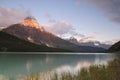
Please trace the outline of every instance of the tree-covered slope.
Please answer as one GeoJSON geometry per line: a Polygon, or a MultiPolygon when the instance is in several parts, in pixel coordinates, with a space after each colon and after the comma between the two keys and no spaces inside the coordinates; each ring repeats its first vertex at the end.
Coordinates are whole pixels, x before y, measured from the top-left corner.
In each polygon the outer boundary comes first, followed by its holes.
{"type": "Polygon", "coordinates": [[[54,48],[51,48],[44,45],[38,45],[27,41],[23,40],[11,35],[4,32],[0,31],[0,51],[3,52],[1,51],[15,52],[42,52],[40,51],[44,52],[48,52],[46,51],[51,52],[55,52],[53,51],[57,52],[66,51],[66,50],[54,48]]]}
{"type": "Polygon", "coordinates": [[[108,50],[108,52],[120,52],[120,41],[111,46],[108,50]]]}

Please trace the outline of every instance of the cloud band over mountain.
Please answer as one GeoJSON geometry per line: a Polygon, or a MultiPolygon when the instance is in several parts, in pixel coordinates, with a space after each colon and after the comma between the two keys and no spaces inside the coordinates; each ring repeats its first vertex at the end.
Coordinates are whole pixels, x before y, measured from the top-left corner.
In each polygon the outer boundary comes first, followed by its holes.
{"type": "Polygon", "coordinates": [[[0,6],[0,27],[3,27],[9,25],[14,24],[22,20],[27,16],[31,14],[30,13],[28,10],[22,9],[10,8],[12,9],[8,8],[7,8],[0,6]]]}
{"type": "Polygon", "coordinates": [[[60,22],[56,22],[52,24],[48,25],[44,25],[46,30],[47,30],[55,34],[62,35],[72,32],[74,30],[72,25],[68,23],[63,21],[58,21],[60,22]]]}

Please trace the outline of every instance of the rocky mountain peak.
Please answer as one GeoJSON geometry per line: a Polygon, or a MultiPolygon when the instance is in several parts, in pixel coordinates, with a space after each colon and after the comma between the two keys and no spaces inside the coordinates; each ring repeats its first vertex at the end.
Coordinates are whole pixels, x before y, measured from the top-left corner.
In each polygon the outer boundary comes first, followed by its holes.
{"type": "Polygon", "coordinates": [[[44,31],[44,28],[40,25],[39,24],[35,18],[31,16],[26,17],[23,21],[22,20],[19,24],[30,27],[36,28],[37,29],[41,29],[39,30],[44,31]]]}

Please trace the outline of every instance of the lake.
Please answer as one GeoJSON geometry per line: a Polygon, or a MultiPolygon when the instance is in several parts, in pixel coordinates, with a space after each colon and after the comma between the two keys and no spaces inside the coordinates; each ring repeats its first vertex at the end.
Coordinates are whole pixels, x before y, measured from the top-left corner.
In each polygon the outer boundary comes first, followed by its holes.
{"type": "Polygon", "coordinates": [[[95,53],[64,53],[53,53],[55,54],[47,53],[36,53],[32,52],[34,53],[4,53],[0,54],[0,80],[10,80],[11,77],[14,80],[18,77],[22,77],[28,75],[39,73],[42,73],[50,71],[57,71],[59,73],[67,71],[74,73],[84,67],[89,67],[90,65],[97,64],[104,64],[106,65],[108,61],[109,61],[117,57],[120,57],[120,55],[113,54],[95,53]]]}

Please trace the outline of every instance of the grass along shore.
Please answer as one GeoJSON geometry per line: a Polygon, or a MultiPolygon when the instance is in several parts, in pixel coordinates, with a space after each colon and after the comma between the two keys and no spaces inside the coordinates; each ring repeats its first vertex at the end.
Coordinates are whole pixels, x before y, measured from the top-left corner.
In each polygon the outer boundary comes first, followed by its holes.
{"type": "Polygon", "coordinates": [[[60,74],[57,74],[57,73],[53,71],[53,72],[50,71],[46,73],[42,73],[29,76],[24,77],[26,78],[16,79],[19,80],[119,80],[120,78],[120,59],[116,58],[118,59],[115,59],[111,61],[109,61],[107,65],[92,65],[88,68],[83,68],[75,74],[68,72],[64,72],[60,74]]]}

